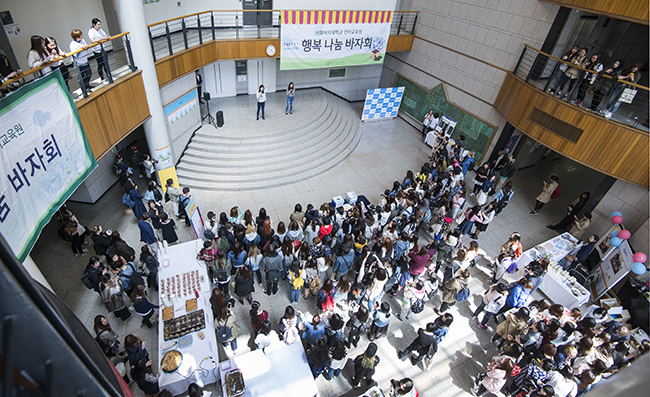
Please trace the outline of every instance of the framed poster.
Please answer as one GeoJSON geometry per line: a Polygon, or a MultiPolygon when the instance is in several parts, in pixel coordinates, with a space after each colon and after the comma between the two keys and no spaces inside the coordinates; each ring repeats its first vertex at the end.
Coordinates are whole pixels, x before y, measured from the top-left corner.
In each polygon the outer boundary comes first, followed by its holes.
{"type": "Polygon", "coordinates": [[[614,225],[609,229],[605,235],[600,238],[595,247],[602,261],[607,255],[617,247],[613,247],[610,243],[611,238],[610,234],[614,231],[619,231],[624,229],[624,227],[621,223],[621,225],[614,225]]]}
{"type": "Polygon", "coordinates": [[[633,253],[627,241],[625,241],[618,247],[612,247],[613,249],[609,250],[609,254],[603,259],[598,267],[594,271],[598,276],[594,285],[595,299],[599,298],[626,276],[630,272],[633,261],[633,253]]]}

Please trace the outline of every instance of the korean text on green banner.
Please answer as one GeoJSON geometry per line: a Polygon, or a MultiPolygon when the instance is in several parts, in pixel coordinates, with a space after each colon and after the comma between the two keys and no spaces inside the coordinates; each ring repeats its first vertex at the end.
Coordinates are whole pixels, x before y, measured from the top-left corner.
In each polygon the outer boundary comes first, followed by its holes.
{"type": "Polygon", "coordinates": [[[76,106],[72,100],[59,69],[23,87],[0,101],[0,154],[2,170],[0,176],[0,232],[18,259],[22,262],[27,257],[42,229],[50,220],[52,216],[97,165],[79,118],[76,106]]]}
{"type": "Polygon", "coordinates": [[[392,19],[392,11],[288,11],[282,11],[280,70],[286,70],[364,65],[382,64],[385,57],[392,19]]]}

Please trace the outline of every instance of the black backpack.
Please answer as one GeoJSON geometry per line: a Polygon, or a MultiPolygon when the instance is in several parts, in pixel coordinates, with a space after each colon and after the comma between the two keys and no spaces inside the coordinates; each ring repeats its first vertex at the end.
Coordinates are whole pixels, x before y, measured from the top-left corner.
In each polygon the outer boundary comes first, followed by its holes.
{"type": "Polygon", "coordinates": [[[133,263],[129,262],[127,265],[131,267],[133,270],[133,272],[129,278],[131,286],[131,289],[135,289],[137,286],[141,285],[145,285],[145,282],[143,278],[141,273],[137,270],[133,263]]]}
{"type": "Polygon", "coordinates": [[[90,279],[90,271],[86,269],[83,273],[81,277],[81,280],[84,285],[89,289],[94,289],[97,287],[96,286],[90,279]]]}

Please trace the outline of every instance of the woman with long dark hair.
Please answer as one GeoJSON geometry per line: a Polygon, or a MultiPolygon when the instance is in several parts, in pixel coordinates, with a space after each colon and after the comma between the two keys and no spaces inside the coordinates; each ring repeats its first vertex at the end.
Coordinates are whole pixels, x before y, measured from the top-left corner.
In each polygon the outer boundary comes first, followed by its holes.
{"type": "MultiPolygon", "coordinates": [[[[35,68],[47,63],[51,62],[53,58],[51,56],[48,52],[45,47],[45,41],[43,37],[36,35],[30,37],[31,47],[27,57],[28,65],[30,69],[35,68]]],[[[48,74],[51,70],[49,66],[45,66],[39,71],[43,74],[48,74]]]]}
{"type": "Polygon", "coordinates": [[[160,391],[158,384],[158,376],[154,375],[151,367],[152,361],[148,359],[142,358],[136,362],[131,371],[131,376],[136,382],[139,388],[144,392],[145,396],[157,396],[160,391]]]}
{"type": "Polygon", "coordinates": [[[554,230],[562,231],[574,223],[574,219],[582,209],[583,209],[590,197],[590,192],[583,192],[580,196],[573,201],[567,208],[567,213],[563,219],[559,222],[554,225],[548,225],[547,228],[554,230]]]}
{"type": "Polygon", "coordinates": [[[285,115],[290,114],[292,114],[294,100],[295,98],[295,94],[294,83],[290,82],[287,89],[286,93],[287,97],[287,104],[285,110],[285,115]]]}
{"type": "Polygon", "coordinates": [[[243,304],[245,298],[250,304],[252,301],[252,292],[256,291],[254,290],[254,281],[252,273],[250,269],[246,264],[238,269],[235,278],[235,292],[239,298],[240,303],[243,304]]]}
{"type": "Polygon", "coordinates": [[[480,205],[476,205],[468,210],[463,221],[460,225],[458,229],[461,238],[464,235],[468,234],[471,230],[475,222],[481,223],[483,220],[483,214],[482,209],[480,205]]]}
{"type": "Polygon", "coordinates": [[[269,319],[268,312],[262,309],[260,303],[254,300],[251,304],[251,310],[250,308],[249,313],[251,320],[251,325],[253,329],[256,333],[260,331],[263,322],[269,319]]]}
{"type": "Polygon", "coordinates": [[[144,285],[138,285],[134,290],[131,295],[131,301],[135,310],[137,314],[143,317],[142,324],[146,325],[148,328],[152,328],[152,324],[150,320],[154,313],[154,309],[158,309],[160,307],[151,303],[148,299],[146,291],[144,285]]]}

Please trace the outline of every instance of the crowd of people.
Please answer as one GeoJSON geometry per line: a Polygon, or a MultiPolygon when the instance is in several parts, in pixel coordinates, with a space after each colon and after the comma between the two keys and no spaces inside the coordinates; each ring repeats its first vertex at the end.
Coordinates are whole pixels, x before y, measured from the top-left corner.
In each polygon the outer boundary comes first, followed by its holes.
{"type": "Polygon", "coordinates": [[[600,54],[596,53],[588,56],[588,48],[575,45],[560,58],[568,63],[560,63],[554,76],[550,82],[548,91],[558,97],[582,107],[587,94],[593,94],[590,106],[585,108],[607,118],[611,118],[624,100],[623,95],[625,88],[634,88],[627,83],[637,84],[640,79],[640,64],[636,63],[627,69],[623,69],[624,61],[619,59],[612,61],[610,66],[606,68],[600,61],[600,54]],[[603,106],[600,106],[604,99],[607,99],[603,106]],[[562,94],[566,86],[566,91],[562,94]]]}
{"type": "MultiPolygon", "coordinates": [[[[373,204],[363,195],[351,204],[324,203],[319,206],[297,204],[287,218],[274,223],[262,207],[255,213],[235,206],[221,213],[208,212],[203,246],[196,258],[204,263],[214,287],[210,299],[217,338],[224,348],[236,355],[240,330],[233,309],[237,302],[249,306],[250,328],[257,349],[272,349],[283,344],[302,343],[314,378],[337,379],[348,360],[352,360],[352,386],[371,385],[376,367],[381,364],[375,341],[387,335],[391,322],[407,320],[424,312],[430,299],[441,303],[432,309],[436,314],[405,349],[396,351],[398,359],[409,359],[414,366],[430,363],[459,313],[450,311],[455,304],[470,299],[468,280],[484,273],[472,271],[481,258],[478,241],[496,215],[505,210],[514,193],[512,180],[514,159],[505,153],[475,169],[472,189],[465,182],[472,154],[463,144],[440,135],[431,159],[416,173],[408,170],[403,180],[394,182],[373,204]],[[277,295],[283,282],[289,288],[288,303],[277,326],[270,321],[268,312],[253,297],[256,287],[268,295],[277,295]],[[313,305],[315,315],[306,315],[295,307],[301,298],[313,305]],[[364,346],[364,352],[356,357],[348,357],[350,349],[364,346]]],[[[576,396],[584,394],[593,384],[633,359],[626,342],[631,328],[616,321],[603,322],[606,311],[600,307],[583,314],[543,300],[528,302],[547,272],[548,260],[541,259],[526,265],[522,279],[513,283],[503,282],[503,276],[517,272],[517,260],[523,253],[520,233],[513,233],[501,247],[499,254],[487,264],[492,280],[473,316],[484,315],[480,322],[476,319],[477,332],[485,332],[491,324],[495,332],[493,340],[501,351],[477,379],[476,394],[505,390],[514,395],[576,396]]],[[[115,167],[122,173],[123,203],[132,209],[141,232],[139,263],[135,252],[114,229],[104,232],[99,224],[88,231],[95,250],[81,280],[99,293],[107,309],[123,321],[129,321],[132,309],[141,317],[143,326],[153,327],[151,319],[158,307],[147,299],[147,287],[157,289],[157,261],[154,253],[156,241],[179,242],[172,217],[191,226],[185,208],[191,192],[168,179],[164,195],[152,179],[143,197],[130,177],[136,172],[120,160],[115,167]]],[[[114,358],[128,356],[131,376],[145,393],[152,396],[157,389],[143,342],[129,334],[124,340],[124,352],[120,355],[116,337],[104,316],[97,317],[94,330],[114,358]]],[[[552,229],[574,228],[590,194],[584,193],[569,206],[567,215],[552,229]]],[[[598,236],[591,236],[570,262],[564,264],[569,269],[584,265],[598,236]]],[[[394,395],[418,395],[412,379],[393,380],[390,387],[394,395]]],[[[557,190],[559,178],[552,176],[543,191],[550,195],[557,190]]],[[[134,165],[148,157],[134,150],[134,165]]],[[[535,212],[546,199],[538,197],[535,212]]],[[[283,297],[273,298],[272,302],[282,302],[283,297]]]]}

